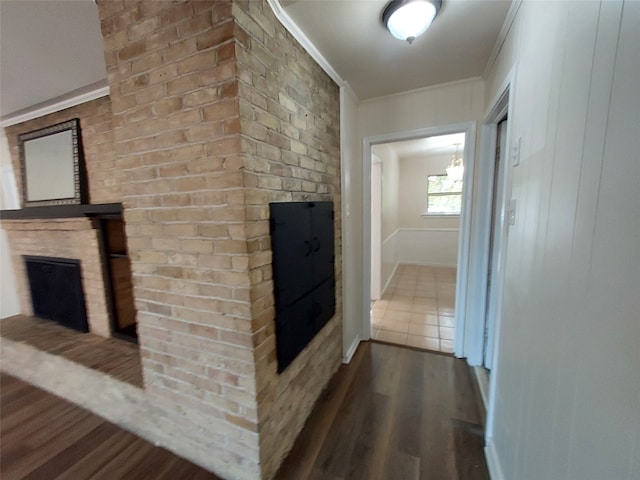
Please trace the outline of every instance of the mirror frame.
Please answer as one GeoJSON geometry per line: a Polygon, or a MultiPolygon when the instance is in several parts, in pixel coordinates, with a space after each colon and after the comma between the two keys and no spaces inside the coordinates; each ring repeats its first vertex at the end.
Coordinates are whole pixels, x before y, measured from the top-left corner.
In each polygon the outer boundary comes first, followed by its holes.
{"type": "Polygon", "coordinates": [[[80,123],[78,117],[70,120],[40,129],[19,135],[18,142],[21,166],[23,207],[57,205],[73,205],[86,203],[86,184],[80,132],[80,123]],[[28,184],[27,177],[32,174],[28,171],[27,164],[27,160],[25,154],[25,142],[60,133],[67,131],[71,131],[72,149],[73,177],[74,192],[72,196],[63,198],[55,198],[36,200],[29,200],[28,184]]]}

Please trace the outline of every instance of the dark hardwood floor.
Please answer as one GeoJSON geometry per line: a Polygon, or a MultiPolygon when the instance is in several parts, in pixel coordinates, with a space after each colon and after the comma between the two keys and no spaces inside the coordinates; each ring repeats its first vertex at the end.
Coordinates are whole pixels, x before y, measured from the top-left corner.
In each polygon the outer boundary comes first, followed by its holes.
{"type": "Polygon", "coordinates": [[[13,341],[25,343],[45,352],[61,356],[69,360],[99,371],[134,386],[142,388],[143,382],[140,354],[138,345],[130,342],[113,338],[106,338],[89,333],[82,333],[65,327],[51,321],[29,316],[17,315],[0,321],[0,335],[13,341]]]}
{"type": "MultiPolygon", "coordinates": [[[[465,362],[446,355],[364,341],[349,365],[343,365],[321,397],[277,475],[277,479],[367,480],[371,479],[388,480],[480,480],[489,479],[483,452],[483,432],[470,369],[465,362]]],[[[214,475],[105,421],[89,412],[3,373],[0,378],[0,477],[4,480],[155,479],[217,479],[214,475]]]]}
{"type": "Polygon", "coordinates": [[[143,479],[156,480],[221,480],[217,476],[104,420],[99,417],[64,400],[3,373],[0,377],[0,477],[4,480],[139,480],[143,479]]]}
{"type": "Polygon", "coordinates": [[[381,344],[363,343],[349,366],[343,366],[319,401],[278,474],[276,479],[316,479],[331,480],[346,479],[477,480],[490,479],[483,452],[483,431],[470,370],[465,362],[452,357],[381,344]]]}

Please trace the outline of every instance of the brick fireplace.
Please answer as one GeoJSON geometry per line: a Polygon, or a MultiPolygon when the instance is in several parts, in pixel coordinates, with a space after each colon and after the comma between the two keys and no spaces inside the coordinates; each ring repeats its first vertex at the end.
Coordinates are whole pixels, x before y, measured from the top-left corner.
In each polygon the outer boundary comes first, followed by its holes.
{"type": "MultiPolygon", "coordinates": [[[[342,307],[339,91],[335,84],[277,21],[266,1],[98,1],[111,96],[6,130],[10,144],[17,134],[72,117],[80,118],[91,203],[117,202],[122,204],[133,283],[145,391],[123,396],[145,414],[127,418],[133,429],[228,479],[273,478],[320,394],[340,364],[342,307]],[[282,373],[277,372],[271,241],[269,231],[269,202],[333,201],[335,241],[335,314],[282,373]]],[[[91,328],[100,333],[100,315],[105,315],[104,285],[99,285],[100,240],[94,218],[4,221],[18,270],[20,255],[41,255],[80,259],[89,284],[85,284],[91,328]],[[52,241],[37,244],[43,229],[52,241]]]]}
{"type": "Polygon", "coordinates": [[[107,304],[106,289],[98,233],[90,219],[84,218],[72,219],[41,219],[19,220],[3,220],[2,227],[7,231],[12,253],[12,262],[16,271],[21,308],[22,314],[33,315],[31,292],[25,268],[24,256],[63,258],[79,260],[82,270],[82,285],[86,302],[87,317],[90,332],[107,337],[111,335],[109,312],[107,304]]]}

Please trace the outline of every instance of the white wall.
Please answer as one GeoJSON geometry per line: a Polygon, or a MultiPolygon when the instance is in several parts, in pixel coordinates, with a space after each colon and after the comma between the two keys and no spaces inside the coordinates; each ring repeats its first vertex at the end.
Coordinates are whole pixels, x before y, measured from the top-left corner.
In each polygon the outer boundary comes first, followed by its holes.
{"type": "Polygon", "coordinates": [[[394,237],[395,259],[395,264],[409,264],[429,266],[439,266],[456,268],[457,264],[459,230],[454,228],[431,228],[427,229],[399,229],[394,237]]]}
{"type": "Polygon", "coordinates": [[[350,297],[361,296],[360,319],[346,318],[345,322],[357,321],[364,339],[369,326],[368,318],[364,315],[368,308],[362,292],[364,264],[362,252],[364,243],[363,232],[363,142],[365,137],[369,137],[416,130],[473,121],[481,121],[484,113],[484,80],[477,78],[388,96],[361,102],[358,109],[358,126],[357,137],[353,140],[358,150],[356,163],[347,166],[350,177],[349,189],[343,189],[343,201],[349,201],[352,206],[350,221],[353,234],[351,246],[344,251],[344,255],[350,259],[349,268],[355,269],[345,275],[353,274],[358,280],[353,283],[354,289],[349,292],[350,297]]]}
{"type": "MultiPolygon", "coordinates": [[[[401,187],[399,191],[399,227],[407,229],[421,229],[442,228],[457,229],[459,225],[459,217],[434,216],[428,217],[423,216],[426,209],[426,185],[428,176],[446,174],[446,169],[451,163],[452,155],[429,155],[420,157],[402,158],[400,162],[400,183],[401,187]]],[[[454,248],[457,250],[457,243],[454,248]]]]}
{"type": "Polygon", "coordinates": [[[398,210],[399,214],[399,229],[396,245],[396,262],[401,263],[435,266],[457,267],[458,241],[459,216],[450,217],[442,216],[423,216],[426,209],[426,184],[428,176],[444,174],[451,161],[451,155],[432,155],[413,158],[403,158],[400,162],[400,182],[398,210]]]}
{"type": "Polygon", "coordinates": [[[548,480],[640,479],[640,219],[640,160],[640,1],[568,2],[523,2],[498,58],[487,79],[486,99],[493,99],[507,72],[516,65],[515,98],[510,108],[511,141],[521,137],[521,164],[513,169],[513,197],[517,202],[516,223],[509,232],[503,312],[499,333],[497,362],[492,373],[494,411],[489,420],[490,437],[487,451],[494,479],[548,480]]]}
{"type": "MultiPolygon", "coordinates": [[[[444,174],[451,161],[451,155],[431,155],[405,158],[399,159],[391,144],[372,145],[372,153],[381,160],[383,165],[382,196],[382,223],[381,285],[384,290],[399,263],[455,267],[457,263],[459,217],[424,216],[426,205],[426,182],[429,175],[444,174]]],[[[372,278],[375,269],[372,265],[372,278]]],[[[375,248],[373,239],[371,249],[375,248]]]]}
{"type": "Polygon", "coordinates": [[[358,113],[359,134],[361,138],[365,137],[426,128],[482,119],[484,111],[484,81],[478,78],[466,80],[382,97],[361,102],[358,113]]]}
{"type": "Polygon", "coordinates": [[[382,161],[382,238],[384,242],[388,238],[399,228],[399,197],[400,181],[399,174],[400,170],[399,161],[396,155],[388,145],[383,144],[374,146],[372,150],[382,161]]]}
{"type": "MultiPolygon", "coordinates": [[[[16,282],[5,230],[0,230],[0,318],[18,314],[20,311],[16,282]]],[[[8,143],[3,129],[0,129],[0,209],[8,209],[19,208],[19,204],[17,196],[17,192],[8,143]]]]}
{"type": "Polygon", "coordinates": [[[358,144],[357,127],[357,117],[358,99],[347,85],[340,88],[341,102],[341,138],[342,200],[343,296],[343,360],[348,361],[358,345],[360,338],[363,309],[362,301],[363,291],[361,270],[362,260],[362,248],[358,248],[362,240],[361,232],[362,228],[361,204],[358,200],[362,194],[362,184],[358,176],[361,151],[358,144]]]}
{"type": "Polygon", "coordinates": [[[399,201],[400,179],[400,168],[399,161],[393,149],[386,144],[372,146],[372,153],[376,155],[382,162],[382,196],[381,221],[382,241],[381,264],[381,287],[383,291],[392,275],[397,263],[397,233],[399,225],[399,201]]]}

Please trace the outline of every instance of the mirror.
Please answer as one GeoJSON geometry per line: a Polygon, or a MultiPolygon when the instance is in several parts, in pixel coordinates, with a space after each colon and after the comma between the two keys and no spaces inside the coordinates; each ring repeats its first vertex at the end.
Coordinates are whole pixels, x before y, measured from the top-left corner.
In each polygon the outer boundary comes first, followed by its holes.
{"type": "Polygon", "coordinates": [[[84,203],[85,199],[84,191],[83,170],[78,119],[73,119],[62,123],[24,134],[18,136],[22,170],[24,206],[63,205],[84,203]]]}

